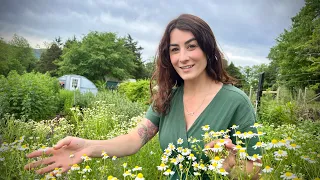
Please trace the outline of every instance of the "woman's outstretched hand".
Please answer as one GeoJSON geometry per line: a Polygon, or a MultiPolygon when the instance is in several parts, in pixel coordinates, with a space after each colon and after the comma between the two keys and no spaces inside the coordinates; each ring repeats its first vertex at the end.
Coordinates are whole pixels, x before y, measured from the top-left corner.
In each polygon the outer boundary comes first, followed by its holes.
{"type": "Polygon", "coordinates": [[[36,173],[41,174],[53,171],[56,168],[62,168],[62,173],[68,171],[74,163],[75,164],[79,163],[82,161],[81,156],[84,154],[89,154],[88,150],[86,148],[86,140],[81,138],[73,137],[69,136],[59,141],[55,146],[44,151],[42,150],[38,150],[31,153],[26,156],[29,158],[41,157],[44,154],[49,155],[49,157],[44,158],[40,160],[25,165],[24,169],[29,170],[33,170],[31,169],[36,168],[42,165],[46,166],[41,168],[37,170],[36,173]]]}

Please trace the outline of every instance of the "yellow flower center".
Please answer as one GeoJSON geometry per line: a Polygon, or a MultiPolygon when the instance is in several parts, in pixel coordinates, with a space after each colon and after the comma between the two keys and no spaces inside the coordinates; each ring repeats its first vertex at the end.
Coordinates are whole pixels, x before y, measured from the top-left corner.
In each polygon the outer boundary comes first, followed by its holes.
{"type": "Polygon", "coordinates": [[[291,172],[287,172],[286,171],[285,176],[289,177],[293,175],[291,172]]]}
{"type": "Polygon", "coordinates": [[[218,161],[219,159],[220,161],[220,157],[216,156],[215,156],[214,160],[218,161]]]}
{"type": "Polygon", "coordinates": [[[273,144],[275,144],[279,142],[275,139],[274,139],[270,142],[273,144]]]}
{"type": "Polygon", "coordinates": [[[217,167],[219,165],[215,162],[213,163],[212,164],[213,167],[217,167]]]}
{"type": "Polygon", "coordinates": [[[143,175],[144,174],[140,173],[136,176],[139,178],[143,178],[143,175]]]}
{"type": "Polygon", "coordinates": [[[270,166],[266,166],[265,169],[270,169],[270,166]]]}

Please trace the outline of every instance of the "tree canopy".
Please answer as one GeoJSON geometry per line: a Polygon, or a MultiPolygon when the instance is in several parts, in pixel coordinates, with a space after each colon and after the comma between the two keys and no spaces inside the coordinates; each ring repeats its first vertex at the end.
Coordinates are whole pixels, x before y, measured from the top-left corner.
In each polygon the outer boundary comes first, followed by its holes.
{"type": "Polygon", "coordinates": [[[290,29],[283,32],[277,39],[277,44],[271,48],[268,58],[271,60],[270,66],[273,66],[274,73],[278,75],[278,81],[284,83],[290,87],[298,87],[296,86],[304,87],[315,84],[320,82],[320,1],[316,0],[306,0],[305,5],[297,15],[292,18],[292,25],[290,29]]]}
{"type": "Polygon", "coordinates": [[[22,37],[15,34],[12,39],[11,41],[7,42],[0,38],[0,74],[6,76],[8,75],[11,70],[16,70],[20,75],[24,72],[31,72],[35,67],[36,61],[37,61],[33,51],[28,42],[25,38],[22,37]]]}
{"type": "Polygon", "coordinates": [[[128,44],[126,38],[117,37],[116,33],[106,32],[90,32],[80,41],[75,40],[68,41],[68,45],[63,48],[62,56],[62,60],[58,63],[59,67],[58,74],[62,75],[72,73],[82,75],[93,81],[97,81],[100,80],[104,81],[106,76],[114,78],[121,80],[132,77],[131,73],[133,69],[137,68],[134,62],[136,61],[136,56],[134,52],[125,46],[128,44]]]}

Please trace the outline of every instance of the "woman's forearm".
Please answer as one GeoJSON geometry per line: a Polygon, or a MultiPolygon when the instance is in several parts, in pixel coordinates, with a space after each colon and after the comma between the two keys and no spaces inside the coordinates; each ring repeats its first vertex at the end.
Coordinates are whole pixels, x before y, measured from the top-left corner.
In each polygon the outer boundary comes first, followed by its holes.
{"type": "Polygon", "coordinates": [[[107,153],[110,157],[114,156],[121,157],[130,155],[134,154],[140,149],[142,145],[140,139],[136,137],[129,134],[125,134],[127,135],[123,135],[107,140],[86,140],[86,147],[84,148],[88,149],[89,154],[87,155],[90,157],[101,157],[101,155],[103,151],[107,153]]]}

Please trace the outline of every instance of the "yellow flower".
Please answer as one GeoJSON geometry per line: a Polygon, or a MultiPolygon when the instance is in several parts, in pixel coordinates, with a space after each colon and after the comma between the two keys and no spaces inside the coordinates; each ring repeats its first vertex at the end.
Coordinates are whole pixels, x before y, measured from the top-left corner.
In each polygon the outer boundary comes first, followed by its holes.
{"type": "Polygon", "coordinates": [[[136,176],[135,180],[144,180],[143,174],[142,173],[138,173],[137,178],[136,176]]]}

